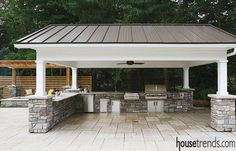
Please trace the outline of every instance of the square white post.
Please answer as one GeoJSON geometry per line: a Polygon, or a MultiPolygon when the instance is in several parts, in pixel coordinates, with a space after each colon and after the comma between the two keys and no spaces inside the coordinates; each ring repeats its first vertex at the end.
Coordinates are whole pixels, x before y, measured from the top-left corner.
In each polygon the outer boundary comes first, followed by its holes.
{"type": "Polygon", "coordinates": [[[77,89],[77,68],[72,68],[72,84],[71,88],[73,89],[77,89]]]}
{"type": "Polygon", "coordinates": [[[185,89],[189,89],[189,67],[184,67],[183,70],[183,88],[185,89]]]}
{"type": "Polygon", "coordinates": [[[45,96],[47,94],[46,91],[46,62],[43,60],[38,60],[34,61],[36,62],[36,94],[34,95],[41,96],[45,96]]]}
{"type": "Polygon", "coordinates": [[[227,62],[229,61],[225,60],[221,60],[217,62],[218,70],[218,88],[217,95],[219,95],[223,96],[228,95],[227,84],[227,62]]]}

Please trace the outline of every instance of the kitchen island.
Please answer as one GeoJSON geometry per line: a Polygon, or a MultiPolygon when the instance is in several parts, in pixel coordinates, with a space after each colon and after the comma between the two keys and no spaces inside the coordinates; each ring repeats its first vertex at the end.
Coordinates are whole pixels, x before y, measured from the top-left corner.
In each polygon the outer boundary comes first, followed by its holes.
{"type": "Polygon", "coordinates": [[[177,92],[166,92],[166,99],[162,100],[147,100],[145,97],[146,94],[142,92],[138,93],[139,98],[135,100],[134,99],[130,100],[124,98],[125,92],[96,92],[82,93],[74,91],[67,90],[59,96],[50,96],[40,97],[36,96],[28,97],[29,101],[29,132],[34,133],[44,133],[50,130],[54,126],[64,120],[71,115],[76,112],[89,112],[93,113],[104,112],[120,113],[135,112],[145,113],[150,112],[159,112],[159,110],[152,110],[159,108],[158,104],[160,104],[163,112],[185,112],[189,110],[192,105],[192,101],[193,91],[191,90],[187,91],[185,90],[177,92]]]}

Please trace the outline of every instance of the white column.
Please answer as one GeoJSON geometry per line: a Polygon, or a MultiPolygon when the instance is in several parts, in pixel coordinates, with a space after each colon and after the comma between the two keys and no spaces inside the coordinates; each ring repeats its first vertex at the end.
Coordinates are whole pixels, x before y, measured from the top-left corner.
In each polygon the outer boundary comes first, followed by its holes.
{"type": "Polygon", "coordinates": [[[185,89],[189,89],[189,67],[184,67],[183,70],[183,88],[185,89]]]}
{"type": "Polygon", "coordinates": [[[36,62],[36,94],[34,95],[41,96],[45,96],[47,94],[46,91],[46,62],[43,60],[38,60],[34,61],[36,62]]]}
{"type": "Polygon", "coordinates": [[[218,88],[217,95],[223,95],[221,96],[228,95],[227,84],[227,62],[229,61],[225,60],[221,60],[217,62],[218,70],[218,88]]]}
{"type": "Polygon", "coordinates": [[[73,89],[77,89],[77,68],[72,68],[72,84],[71,88],[73,89]]]}

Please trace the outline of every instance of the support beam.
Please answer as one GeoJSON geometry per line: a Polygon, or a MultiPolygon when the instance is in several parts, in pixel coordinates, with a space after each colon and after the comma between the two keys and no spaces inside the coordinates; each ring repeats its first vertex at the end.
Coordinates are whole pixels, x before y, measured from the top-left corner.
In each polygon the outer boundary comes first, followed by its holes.
{"type": "Polygon", "coordinates": [[[16,86],[16,69],[14,68],[12,68],[12,85],[16,86]]]}
{"type": "Polygon", "coordinates": [[[225,96],[229,94],[227,88],[227,62],[229,61],[225,60],[221,60],[217,62],[218,70],[218,88],[217,95],[225,96]]]}
{"type": "Polygon", "coordinates": [[[73,89],[77,89],[77,68],[72,68],[72,84],[71,88],[73,89]]]}
{"type": "Polygon", "coordinates": [[[183,70],[183,88],[185,89],[189,89],[189,67],[184,67],[183,70]]]}
{"type": "Polygon", "coordinates": [[[46,62],[43,60],[37,60],[35,61],[36,63],[36,94],[34,95],[41,96],[45,96],[46,94],[46,62]]]}
{"type": "Polygon", "coordinates": [[[70,86],[70,76],[71,72],[70,74],[70,68],[68,66],[66,69],[66,85],[69,86],[70,86]]]}

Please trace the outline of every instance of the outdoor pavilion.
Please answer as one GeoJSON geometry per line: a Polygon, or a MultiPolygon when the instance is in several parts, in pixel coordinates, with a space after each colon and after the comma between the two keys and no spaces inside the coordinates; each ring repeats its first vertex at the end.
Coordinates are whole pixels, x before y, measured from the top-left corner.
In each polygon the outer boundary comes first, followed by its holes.
{"type": "Polygon", "coordinates": [[[212,98],[212,117],[213,127],[218,130],[225,130],[217,127],[221,124],[215,116],[222,117],[218,114],[225,114],[227,118],[219,120],[230,120],[225,123],[231,130],[235,130],[235,104],[234,100],[236,97],[228,94],[227,85],[227,67],[228,57],[236,54],[236,37],[233,35],[211,25],[201,25],[197,24],[193,25],[172,25],[150,24],[107,24],[102,25],[50,25],[20,39],[15,44],[15,48],[28,48],[36,50],[37,54],[36,67],[36,71],[37,81],[35,98],[46,96],[45,85],[45,73],[46,63],[49,63],[66,66],[72,68],[72,89],[77,89],[77,68],[183,68],[183,76],[184,74],[183,87],[189,89],[189,68],[213,63],[217,63],[218,69],[218,89],[216,93],[208,96],[212,98]],[[124,64],[121,65],[117,63],[128,61],[140,62],[145,64],[132,64],[134,65],[124,64]],[[222,107],[225,109],[230,107],[230,112],[218,112],[222,107]],[[228,116],[232,117],[232,119],[228,119],[228,116]]]}

